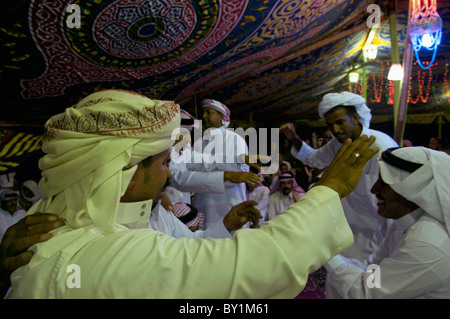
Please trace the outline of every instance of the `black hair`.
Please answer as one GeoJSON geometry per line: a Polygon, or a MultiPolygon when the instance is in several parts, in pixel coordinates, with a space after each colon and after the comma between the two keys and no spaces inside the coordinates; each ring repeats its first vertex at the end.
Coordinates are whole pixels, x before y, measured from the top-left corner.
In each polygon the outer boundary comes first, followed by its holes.
{"type": "Polygon", "coordinates": [[[142,161],[142,165],[143,163],[144,167],[146,167],[150,166],[152,162],[152,158],[154,157],[150,156],[148,157],[143,160],[142,161]]]}
{"type": "Polygon", "coordinates": [[[418,169],[423,166],[423,164],[412,162],[401,158],[394,155],[392,152],[397,149],[400,149],[400,147],[392,147],[394,148],[389,148],[382,153],[382,157],[383,161],[393,166],[412,173],[418,169]]]}
{"type": "Polygon", "coordinates": [[[338,105],[336,106],[324,114],[334,113],[338,108],[343,108],[345,109],[347,114],[351,117],[352,116],[356,113],[356,108],[352,105],[338,105]]]}

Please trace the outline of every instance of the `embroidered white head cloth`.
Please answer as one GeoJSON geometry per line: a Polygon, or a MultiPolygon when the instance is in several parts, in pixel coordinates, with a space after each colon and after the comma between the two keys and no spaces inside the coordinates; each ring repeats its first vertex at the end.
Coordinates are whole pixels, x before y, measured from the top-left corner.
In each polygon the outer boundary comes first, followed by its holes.
{"type": "Polygon", "coordinates": [[[324,118],[324,114],[326,113],[335,107],[341,105],[350,106],[354,106],[356,111],[359,116],[359,121],[363,127],[368,128],[370,127],[371,116],[371,112],[365,103],[367,101],[359,95],[349,92],[342,92],[340,93],[329,93],[323,96],[323,98],[318,107],[318,111],[320,118],[324,118]]]}
{"type": "Polygon", "coordinates": [[[379,158],[380,174],[384,182],[390,185],[394,191],[413,202],[424,210],[434,218],[445,224],[447,231],[450,236],[450,176],[449,172],[450,162],[450,157],[447,153],[433,150],[423,147],[406,147],[393,150],[392,154],[396,157],[408,162],[392,160],[379,158]],[[415,166],[407,162],[422,164],[415,166]]]}
{"type": "Polygon", "coordinates": [[[133,92],[117,90],[106,90],[89,95],[74,106],[66,109],[64,113],[54,116],[48,120],[42,149],[46,154],[39,162],[39,166],[42,171],[42,178],[39,183],[43,199],[30,209],[30,213],[43,212],[58,214],[71,228],[77,228],[92,224],[102,231],[113,232],[118,204],[137,168],[136,164],[148,157],[159,153],[171,147],[174,142],[171,138],[172,131],[180,125],[179,107],[175,102],[153,100],[133,92]]]}

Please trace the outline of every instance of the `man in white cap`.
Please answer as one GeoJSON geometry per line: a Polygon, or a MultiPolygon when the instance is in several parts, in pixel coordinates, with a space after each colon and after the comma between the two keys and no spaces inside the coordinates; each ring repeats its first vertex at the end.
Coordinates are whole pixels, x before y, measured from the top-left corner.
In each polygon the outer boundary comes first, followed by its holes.
{"type": "MultiPolygon", "coordinates": [[[[251,175],[248,164],[239,162],[238,158],[242,156],[248,155],[248,148],[244,139],[233,131],[227,130],[230,120],[230,111],[228,107],[222,103],[211,99],[206,99],[202,101],[203,117],[202,129],[205,129],[203,137],[201,141],[194,141],[194,150],[191,163],[187,164],[187,170],[212,173],[225,172],[244,172],[251,175]],[[198,145],[201,145],[202,154],[202,158],[201,162],[195,159],[196,153],[198,153],[198,145]]],[[[192,203],[196,208],[205,213],[206,217],[205,224],[206,228],[220,220],[232,207],[246,200],[246,186],[244,181],[240,182],[225,181],[224,188],[224,192],[197,192],[194,196],[192,203]]],[[[178,182],[180,184],[187,185],[181,182],[178,182]]]]}
{"type": "Polygon", "coordinates": [[[363,262],[355,259],[348,259],[339,255],[331,259],[326,265],[328,271],[327,284],[327,297],[332,298],[397,298],[401,299],[422,298],[435,298],[450,299],[450,201],[449,197],[450,185],[450,155],[423,147],[406,147],[386,150],[379,159],[380,177],[371,190],[378,197],[378,214],[393,221],[380,249],[363,262]],[[370,264],[372,271],[366,271],[370,264]]]}
{"type": "MultiPolygon", "coordinates": [[[[347,140],[318,183],[297,203],[293,205],[282,216],[258,229],[237,231],[232,239],[201,239],[175,238],[147,227],[152,201],[159,196],[170,174],[167,165],[172,143],[171,131],[179,125],[179,108],[175,103],[167,101],[154,101],[134,93],[115,90],[109,90],[92,94],[64,113],[51,118],[47,123],[43,149],[46,154],[39,162],[43,177],[39,184],[43,197],[29,212],[46,211],[53,212],[65,221],[65,225],[53,231],[50,239],[32,246],[33,255],[29,263],[13,272],[11,276],[12,287],[7,297],[12,298],[293,298],[305,284],[308,274],[352,243],[352,236],[343,214],[340,198],[349,194],[356,185],[365,164],[379,149],[370,148],[376,138],[363,136],[353,143],[347,140]],[[269,269],[272,276],[266,276],[269,269]]],[[[234,207],[242,218],[246,218],[255,213],[253,206],[257,202],[247,202],[234,207]]]]}
{"type": "MultiPolygon", "coordinates": [[[[318,107],[319,116],[325,120],[334,137],[320,149],[313,149],[298,136],[292,123],[283,124],[280,128],[292,143],[291,153],[304,164],[310,167],[321,169],[325,168],[331,161],[343,142],[348,138],[354,140],[363,134],[376,137],[376,145],[383,151],[388,148],[399,146],[394,140],[384,133],[369,128],[371,117],[370,109],[365,105],[365,99],[358,95],[348,92],[330,93],[324,96],[318,107]]],[[[362,259],[366,258],[379,247],[388,227],[387,220],[377,214],[376,197],[370,193],[370,189],[377,179],[379,170],[378,165],[374,157],[366,165],[361,179],[354,192],[342,200],[345,214],[354,235],[354,245],[343,253],[344,256],[362,259]]]]}
{"type": "Polygon", "coordinates": [[[23,182],[20,188],[20,204],[22,208],[26,211],[27,210],[42,197],[41,196],[37,183],[33,180],[25,180],[27,181],[23,182]]]}

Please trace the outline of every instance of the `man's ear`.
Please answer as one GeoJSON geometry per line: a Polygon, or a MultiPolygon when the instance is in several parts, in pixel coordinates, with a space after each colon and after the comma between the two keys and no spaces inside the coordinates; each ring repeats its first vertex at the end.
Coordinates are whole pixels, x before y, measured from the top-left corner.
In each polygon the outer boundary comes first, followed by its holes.
{"type": "Polygon", "coordinates": [[[355,112],[352,116],[352,120],[355,125],[359,123],[359,118],[360,118],[358,113],[355,112]]]}

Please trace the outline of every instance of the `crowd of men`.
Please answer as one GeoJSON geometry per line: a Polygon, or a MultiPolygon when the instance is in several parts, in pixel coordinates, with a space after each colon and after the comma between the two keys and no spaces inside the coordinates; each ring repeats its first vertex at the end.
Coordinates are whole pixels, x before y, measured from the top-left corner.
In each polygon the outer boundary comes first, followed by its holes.
{"type": "Polygon", "coordinates": [[[172,101],[153,100],[130,91],[106,90],[91,94],[47,121],[43,147],[44,154],[39,163],[43,178],[39,182],[39,198],[31,197],[35,202],[20,214],[16,213],[18,195],[10,190],[1,193],[2,208],[9,219],[0,248],[1,289],[7,298],[294,298],[305,286],[309,275],[324,265],[327,271],[326,298],[450,298],[450,203],[448,198],[450,157],[445,152],[423,147],[400,147],[388,134],[370,128],[371,113],[361,96],[348,92],[326,94],[318,106],[319,116],[325,120],[329,130],[325,144],[313,149],[299,134],[292,123],[282,124],[280,129],[291,144],[290,155],[304,165],[305,171],[318,170],[318,174],[306,183],[299,179],[300,173],[280,156],[278,172],[266,175],[259,164],[250,160],[246,140],[227,128],[231,121],[231,111],[225,104],[209,98],[202,101],[201,140],[195,140],[196,119],[172,101]],[[68,265],[78,265],[82,273],[74,287],[68,284],[68,265]],[[367,268],[378,270],[381,275],[374,280],[367,268]],[[172,134],[176,129],[180,132],[177,142],[172,134]]]}

